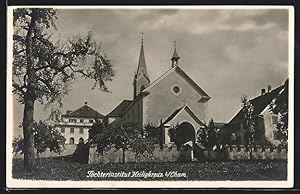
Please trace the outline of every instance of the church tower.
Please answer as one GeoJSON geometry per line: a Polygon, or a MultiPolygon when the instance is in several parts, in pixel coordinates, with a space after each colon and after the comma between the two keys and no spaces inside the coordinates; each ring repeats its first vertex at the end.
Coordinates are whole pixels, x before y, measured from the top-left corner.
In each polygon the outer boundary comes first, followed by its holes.
{"type": "Polygon", "coordinates": [[[176,41],[174,41],[174,51],[173,55],[171,59],[172,63],[172,67],[179,65],[178,64],[178,62],[180,58],[177,52],[176,47],[176,41]]]}
{"type": "Polygon", "coordinates": [[[142,32],[141,47],[140,54],[138,63],[138,67],[136,72],[134,76],[134,80],[133,84],[134,90],[134,100],[138,94],[147,87],[150,83],[149,74],[148,76],[146,65],[144,53],[143,38],[143,34],[142,32]]]}

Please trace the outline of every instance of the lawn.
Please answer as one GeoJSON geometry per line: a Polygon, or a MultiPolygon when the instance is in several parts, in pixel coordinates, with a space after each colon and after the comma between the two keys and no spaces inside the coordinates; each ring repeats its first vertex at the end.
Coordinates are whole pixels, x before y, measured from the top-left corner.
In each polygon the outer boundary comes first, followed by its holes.
{"type": "Polygon", "coordinates": [[[36,169],[31,173],[25,173],[23,167],[23,160],[17,159],[13,159],[13,178],[22,179],[47,180],[100,180],[164,180],[287,180],[287,160],[266,160],[244,161],[221,161],[201,162],[179,163],[147,163],[107,164],[82,164],[71,161],[65,158],[48,158],[46,159],[41,159],[36,165],[36,169]],[[89,171],[108,173],[110,172],[115,173],[119,172],[122,173],[131,173],[129,177],[122,178],[110,177],[87,177],[89,171]],[[149,172],[158,174],[162,173],[164,177],[153,177],[144,178],[145,173],[149,173],[149,172]],[[139,175],[135,173],[139,171],[139,175]]]}

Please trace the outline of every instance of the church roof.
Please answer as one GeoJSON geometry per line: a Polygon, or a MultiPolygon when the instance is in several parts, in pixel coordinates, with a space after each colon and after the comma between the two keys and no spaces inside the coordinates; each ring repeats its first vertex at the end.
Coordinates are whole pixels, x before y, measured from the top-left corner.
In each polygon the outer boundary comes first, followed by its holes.
{"type": "MultiPolygon", "coordinates": [[[[254,106],[253,115],[258,115],[262,113],[262,112],[272,101],[280,92],[284,87],[284,85],[282,85],[271,91],[263,95],[261,95],[250,100],[248,101],[254,106]]],[[[244,118],[242,108],[241,108],[239,112],[234,116],[228,124],[228,125],[244,120],[244,118]]]]}
{"type": "Polygon", "coordinates": [[[64,115],[61,116],[66,117],[76,117],[93,118],[102,118],[105,116],[103,115],[87,105],[86,103],[85,105],[74,111],[69,112],[64,115]]]}
{"type": "Polygon", "coordinates": [[[145,60],[144,51],[143,43],[142,42],[140,53],[138,64],[138,68],[136,74],[136,78],[137,78],[144,74],[147,79],[149,80],[149,76],[147,72],[146,64],[145,60]]]}
{"type": "Polygon", "coordinates": [[[132,102],[132,100],[123,100],[120,104],[115,107],[107,116],[110,117],[121,117],[126,109],[132,102]]]}
{"type": "Polygon", "coordinates": [[[175,71],[188,82],[189,82],[194,89],[207,100],[208,100],[212,97],[209,97],[207,93],[196,84],[179,66],[174,66],[174,67],[170,69],[157,79],[151,83],[148,87],[144,89],[144,91],[148,91],[159,82],[172,72],[175,71]]]}
{"type": "Polygon", "coordinates": [[[165,124],[172,120],[184,110],[188,111],[187,112],[198,124],[203,125],[204,125],[203,123],[193,112],[187,105],[185,105],[180,108],[174,111],[163,123],[164,124],[165,124]]]}

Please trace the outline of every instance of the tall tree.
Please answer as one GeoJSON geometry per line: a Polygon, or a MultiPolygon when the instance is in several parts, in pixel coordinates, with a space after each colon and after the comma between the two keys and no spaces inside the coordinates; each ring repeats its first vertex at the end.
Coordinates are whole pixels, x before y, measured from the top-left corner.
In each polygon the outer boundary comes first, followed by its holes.
{"type": "Polygon", "coordinates": [[[210,122],[209,120],[207,135],[208,133],[207,141],[208,139],[208,147],[209,149],[213,149],[213,148],[217,143],[217,134],[215,125],[213,119],[211,118],[210,122]]]}
{"type": "Polygon", "coordinates": [[[248,97],[244,96],[241,98],[242,106],[242,111],[244,115],[244,120],[247,132],[248,132],[248,144],[249,144],[251,148],[250,149],[250,159],[252,159],[252,147],[254,146],[255,142],[255,124],[253,116],[254,107],[251,103],[247,98],[248,97]]]}
{"type": "Polygon", "coordinates": [[[277,95],[273,101],[271,103],[269,107],[269,111],[274,114],[277,115],[278,115],[278,121],[276,125],[277,130],[275,134],[278,140],[279,139],[280,140],[282,144],[286,143],[288,138],[288,81],[287,79],[284,85],[283,91],[277,95]]]}
{"type": "Polygon", "coordinates": [[[24,104],[23,121],[24,149],[24,168],[29,171],[33,169],[34,165],[34,140],[33,129],[34,105],[37,100],[46,108],[56,105],[61,106],[62,99],[70,90],[70,86],[73,80],[78,76],[95,80],[94,88],[98,83],[101,90],[108,91],[104,81],[111,81],[114,74],[111,62],[101,55],[101,51],[92,37],[90,32],[86,37],[76,36],[67,41],[54,40],[49,32],[56,30],[55,21],[57,19],[56,10],[47,8],[18,8],[13,10],[13,23],[14,27],[13,42],[13,93],[18,96],[19,103],[24,104]],[[88,62],[88,59],[93,59],[91,63],[88,62]]]}
{"type": "MultiPolygon", "coordinates": [[[[33,126],[34,142],[34,147],[36,151],[36,155],[39,159],[39,155],[49,149],[50,152],[60,153],[63,151],[65,142],[65,137],[61,135],[61,133],[56,129],[54,127],[43,121],[38,121],[40,122],[34,122],[33,126]]],[[[16,153],[20,152],[22,155],[24,152],[24,140],[22,137],[18,137],[13,139],[13,152],[16,153]]]]}

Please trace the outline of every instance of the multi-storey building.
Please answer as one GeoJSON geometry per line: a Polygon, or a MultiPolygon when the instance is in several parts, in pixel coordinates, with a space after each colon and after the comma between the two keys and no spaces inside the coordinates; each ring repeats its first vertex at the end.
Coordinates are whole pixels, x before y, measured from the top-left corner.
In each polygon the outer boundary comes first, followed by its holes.
{"type": "Polygon", "coordinates": [[[85,102],[85,105],[74,111],[67,110],[66,114],[65,114],[61,116],[61,121],[57,126],[56,124],[56,128],[60,130],[61,134],[66,138],[66,144],[77,144],[82,141],[85,142],[88,138],[89,135],[88,132],[91,127],[96,120],[97,119],[102,121],[104,119],[104,115],[101,114],[92,108],[87,105],[87,102],[85,102]]]}

